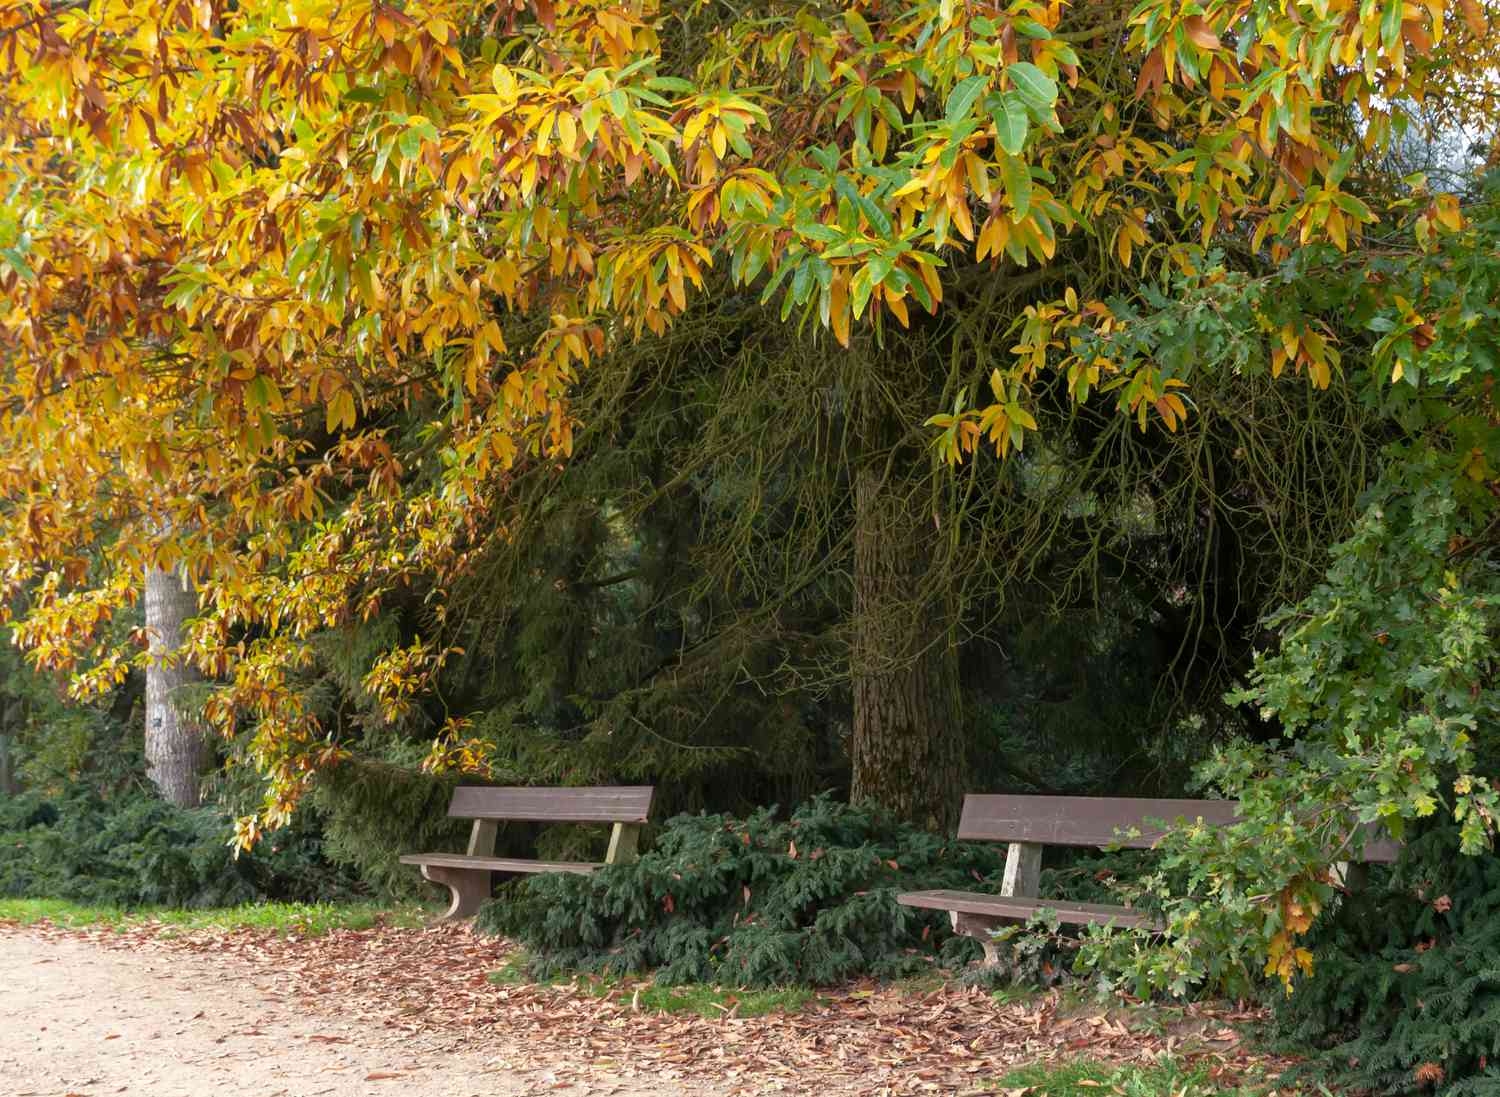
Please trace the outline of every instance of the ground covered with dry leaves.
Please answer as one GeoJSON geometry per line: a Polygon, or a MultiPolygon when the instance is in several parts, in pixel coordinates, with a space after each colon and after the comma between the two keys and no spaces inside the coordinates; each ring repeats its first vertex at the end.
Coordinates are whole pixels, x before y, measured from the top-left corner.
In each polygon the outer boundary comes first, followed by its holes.
{"type": "MultiPolygon", "coordinates": [[[[739,1017],[731,999],[717,1019],[642,1009],[637,988],[627,981],[603,993],[575,985],[494,984],[485,977],[514,959],[513,946],[454,924],[418,929],[379,926],[306,938],[250,929],[177,934],[150,922],[123,929],[0,925],[0,946],[26,944],[36,965],[55,960],[56,978],[87,981],[87,955],[186,974],[174,986],[203,1000],[198,1016],[164,1018],[155,1036],[222,1021],[227,988],[254,988],[255,999],[287,1005],[315,1028],[318,1018],[337,1019],[342,1027],[324,1043],[365,1089],[282,1087],[265,1093],[391,1092],[377,1083],[402,1081],[402,1047],[422,1050],[431,1069],[434,1055],[462,1056],[495,1077],[492,1093],[548,1091],[606,1095],[742,1094],[783,1093],[880,1095],[993,1093],[996,1080],[1014,1065],[1091,1058],[1125,1065],[1166,1055],[1207,1070],[1227,1086],[1276,1072],[1280,1065],[1247,1047],[1238,1027],[1254,1015],[1225,1006],[1196,1005],[1177,1010],[1088,1007],[1052,994],[1012,1001],[958,985],[927,989],[860,984],[829,990],[798,1012],[739,1017]],[[350,1056],[363,1040],[386,1058],[350,1056]]],[[[255,1032],[252,1016],[232,1018],[232,1025],[255,1032]]],[[[318,1035],[282,1037],[317,1043],[318,1035]]]]}

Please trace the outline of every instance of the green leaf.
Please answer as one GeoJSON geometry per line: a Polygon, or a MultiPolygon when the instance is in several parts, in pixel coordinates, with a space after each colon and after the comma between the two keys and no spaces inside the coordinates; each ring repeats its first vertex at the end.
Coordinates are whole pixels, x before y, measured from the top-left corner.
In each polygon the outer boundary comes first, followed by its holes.
{"type": "Polygon", "coordinates": [[[853,314],[856,319],[862,315],[869,298],[874,288],[870,276],[870,266],[866,265],[851,278],[850,291],[850,298],[853,314]]]}
{"type": "Polygon", "coordinates": [[[18,276],[25,281],[33,283],[36,279],[35,273],[19,250],[15,248],[0,249],[0,255],[18,276]]]}
{"type": "Polygon", "coordinates": [[[1018,155],[1023,149],[1028,130],[1029,118],[1022,97],[1016,91],[1008,91],[998,96],[992,113],[997,131],[997,140],[1003,150],[1013,156],[1018,155]]]}
{"type": "Polygon", "coordinates": [[[988,84],[987,78],[982,76],[971,76],[957,84],[949,95],[945,105],[945,113],[948,123],[957,122],[967,115],[988,84]]]}
{"type": "Polygon", "coordinates": [[[816,222],[798,222],[794,230],[804,237],[826,243],[833,243],[843,239],[843,234],[833,227],[816,222]]]}
{"type": "Polygon", "coordinates": [[[1404,6],[1403,0],[1387,0],[1381,24],[1381,37],[1382,45],[1388,50],[1393,48],[1400,36],[1403,18],[1404,6]]]}
{"type": "Polygon", "coordinates": [[[861,45],[867,48],[874,46],[874,38],[867,22],[857,11],[849,10],[843,13],[844,22],[853,36],[859,41],[861,45]]]}
{"type": "Polygon", "coordinates": [[[1001,165],[1001,173],[1003,186],[1014,207],[1015,217],[1018,221],[1026,216],[1030,207],[1032,185],[1029,168],[1024,160],[1015,156],[1006,156],[1001,165]]]}
{"type": "Polygon", "coordinates": [[[692,94],[698,90],[697,86],[683,78],[667,76],[655,76],[646,81],[647,87],[656,90],[675,92],[681,94],[692,94]]]}
{"type": "Polygon", "coordinates": [[[1028,62],[1017,62],[1006,67],[1005,71],[1017,90],[1027,103],[1040,111],[1050,111],[1055,103],[1058,95],[1058,87],[1055,81],[1035,65],[1028,62]]]}

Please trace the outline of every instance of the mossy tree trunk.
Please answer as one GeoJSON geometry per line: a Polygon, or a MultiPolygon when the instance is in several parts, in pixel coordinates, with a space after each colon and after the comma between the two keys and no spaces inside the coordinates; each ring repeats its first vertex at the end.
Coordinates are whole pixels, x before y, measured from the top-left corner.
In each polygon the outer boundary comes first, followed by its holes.
{"type": "Polygon", "coordinates": [[[148,775],[165,799],[181,806],[197,806],[201,798],[201,781],[210,758],[204,727],[191,714],[182,712],[175,695],[182,686],[201,680],[195,668],[182,662],[179,652],[184,640],[184,623],[198,612],[197,596],[183,574],[153,568],[147,571],[145,585],[145,613],[149,642],[145,697],[145,748],[148,775]]]}
{"type": "MultiPolygon", "coordinates": [[[[874,800],[913,824],[937,830],[951,830],[961,804],[964,743],[952,592],[928,578],[938,530],[921,504],[923,477],[889,475],[883,462],[855,471],[856,518],[852,658],[853,714],[852,757],[852,800],[874,800]]],[[[918,451],[910,456],[919,461],[926,458],[918,451]]]]}

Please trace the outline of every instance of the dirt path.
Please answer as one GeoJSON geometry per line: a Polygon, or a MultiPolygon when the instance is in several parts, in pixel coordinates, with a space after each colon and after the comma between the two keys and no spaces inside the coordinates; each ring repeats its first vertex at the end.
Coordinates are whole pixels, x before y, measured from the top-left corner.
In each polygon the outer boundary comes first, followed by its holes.
{"type": "Polygon", "coordinates": [[[396,1032],[348,1014],[325,1013],[283,992],[270,973],[182,951],[132,952],[104,948],[92,942],[0,928],[0,1090],[18,1097],[102,1097],[119,1094],[159,1097],[357,1097],[382,1094],[403,1097],[505,1097],[542,1092],[607,1097],[682,1097],[714,1091],[668,1083],[597,1079],[571,1085],[542,1069],[515,1070],[501,1048],[462,1047],[439,1034],[396,1032]]]}
{"type": "Polygon", "coordinates": [[[516,960],[515,945],[455,924],[413,929],[382,924],[307,937],[251,929],[182,931],[147,921],[112,929],[0,924],[0,1094],[4,1097],[451,1097],[556,1094],[566,1097],[920,1097],[986,1094],[1013,1065],[1091,1057],[1122,1063],[1143,1062],[1164,1054],[1206,1069],[1226,1086],[1279,1065],[1243,1045],[1232,1025],[1259,1016],[1206,1002],[1168,1011],[1067,1006],[1056,992],[1006,1001],[955,983],[911,990],[867,981],[826,989],[799,1011],[740,1017],[733,994],[708,1017],[642,1008],[639,982],[538,984],[486,978],[516,960]]]}

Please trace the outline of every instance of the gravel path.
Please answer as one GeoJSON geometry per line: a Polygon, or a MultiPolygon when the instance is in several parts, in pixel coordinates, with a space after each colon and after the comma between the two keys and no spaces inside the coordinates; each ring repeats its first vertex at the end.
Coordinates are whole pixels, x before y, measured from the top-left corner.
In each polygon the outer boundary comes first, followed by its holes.
{"type": "Polygon", "coordinates": [[[399,1034],[345,1015],[315,1011],[280,994],[263,974],[184,952],[135,953],[103,948],[86,941],[47,937],[22,929],[0,929],[0,1091],[19,1097],[107,1097],[116,1093],[144,1097],[397,1097],[505,1097],[543,1092],[604,1097],[682,1097],[707,1091],[639,1080],[563,1082],[532,1069],[520,1074],[508,1065],[502,1049],[456,1047],[437,1034],[399,1034]]]}

